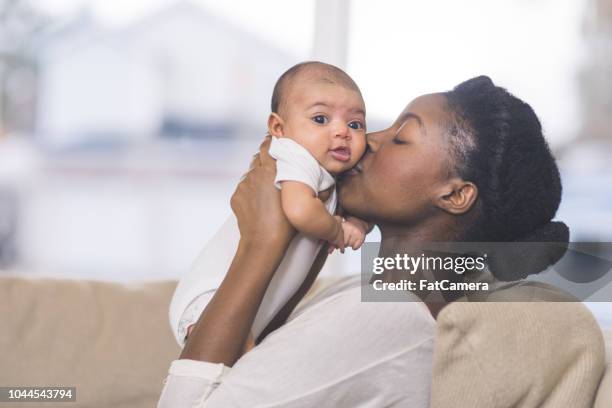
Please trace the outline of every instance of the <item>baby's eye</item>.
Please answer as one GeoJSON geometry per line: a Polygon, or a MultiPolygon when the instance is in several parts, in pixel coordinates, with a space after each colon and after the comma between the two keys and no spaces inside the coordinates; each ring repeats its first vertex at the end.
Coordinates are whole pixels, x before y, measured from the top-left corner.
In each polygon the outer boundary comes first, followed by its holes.
{"type": "Polygon", "coordinates": [[[326,117],[323,115],[316,115],[316,116],[311,119],[316,123],[321,124],[326,124],[328,121],[327,117],[326,117]]]}
{"type": "Polygon", "coordinates": [[[359,130],[364,129],[364,124],[358,121],[354,121],[349,123],[349,127],[353,128],[351,129],[359,130]]]}

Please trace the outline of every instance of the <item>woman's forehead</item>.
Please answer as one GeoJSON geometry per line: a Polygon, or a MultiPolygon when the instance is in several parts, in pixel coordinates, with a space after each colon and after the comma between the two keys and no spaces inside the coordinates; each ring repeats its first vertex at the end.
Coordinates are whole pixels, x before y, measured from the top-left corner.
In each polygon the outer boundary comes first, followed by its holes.
{"type": "Polygon", "coordinates": [[[416,98],[408,104],[399,116],[397,122],[399,126],[406,120],[412,118],[417,119],[422,127],[423,127],[427,130],[431,128],[438,128],[448,121],[447,102],[446,97],[441,93],[433,93],[420,96],[416,98]]]}
{"type": "Polygon", "coordinates": [[[420,114],[419,116],[435,116],[429,119],[438,119],[435,117],[446,113],[446,107],[447,103],[446,96],[441,93],[434,93],[430,94],[426,94],[418,97],[411,101],[405,108],[402,114],[408,112],[420,114]]]}

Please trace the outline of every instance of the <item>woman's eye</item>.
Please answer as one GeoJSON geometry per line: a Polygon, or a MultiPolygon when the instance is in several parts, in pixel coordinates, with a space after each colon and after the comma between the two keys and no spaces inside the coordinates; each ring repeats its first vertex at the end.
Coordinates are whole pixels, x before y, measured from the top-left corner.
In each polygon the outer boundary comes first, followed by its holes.
{"type": "Polygon", "coordinates": [[[320,124],[324,124],[327,123],[327,118],[323,115],[318,115],[312,118],[312,120],[316,123],[320,124]]]}
{"type": "Polygon", "coordinates": [[[360,130],[364,128],[364,127],[362,123],[358,121],[354,121],[350,123],[349,122],[349,127],[353,128],[351,129],[360,130]]]}
{"type": "Polygon", "coordinates": [[[406,144],[406,142],[401,140],[396,137],[392,140],[394,142],[392,143],[399,145],[406,144]]]}

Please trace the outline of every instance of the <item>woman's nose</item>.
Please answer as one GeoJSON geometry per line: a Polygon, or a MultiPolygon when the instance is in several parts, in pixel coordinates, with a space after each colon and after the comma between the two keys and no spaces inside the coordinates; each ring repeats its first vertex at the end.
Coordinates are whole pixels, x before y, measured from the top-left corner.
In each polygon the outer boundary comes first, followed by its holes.
{"type": "Polygon", "coordinates": [[[382,143],[382,132],[371,132],[373,133],[368,133],[366,136],[366,140],[368,151],[372,152],[376,152],[382,143]]]}

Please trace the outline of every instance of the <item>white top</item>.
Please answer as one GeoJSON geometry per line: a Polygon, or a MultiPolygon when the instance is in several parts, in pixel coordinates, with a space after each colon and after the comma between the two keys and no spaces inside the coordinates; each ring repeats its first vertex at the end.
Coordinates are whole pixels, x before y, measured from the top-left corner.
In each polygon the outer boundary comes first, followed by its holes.
{"type": "Polygon", "coordinates": [[[335,184],[335,179],[314,157],[308,150],[301,145],[290,138],[282,137],[283,138],[272,137],[269,153],[276,161],[277,175],[276,173],[275,184],[280,190],[280,182],[285,181],[296,181],[304,183],[313,189],[317,194],[322,191],[326,190],[335,184]]]}
{"type": "Polygon", "coordinates": [[[435,321],[423,303],[413,294],[406,292],[407,302],[361,302],[360,276],[350,276],[331,285],[300,304],[284,325],[266,337],[264,341],[239,359],[233,367],[193,360],[175,360],[171,365],[159,403],[158,408],[190,406],[230,408],[235,407],[292,407],[400,407],[423,408],[429,406],[429,401],[435,328],[435,321]]]}

